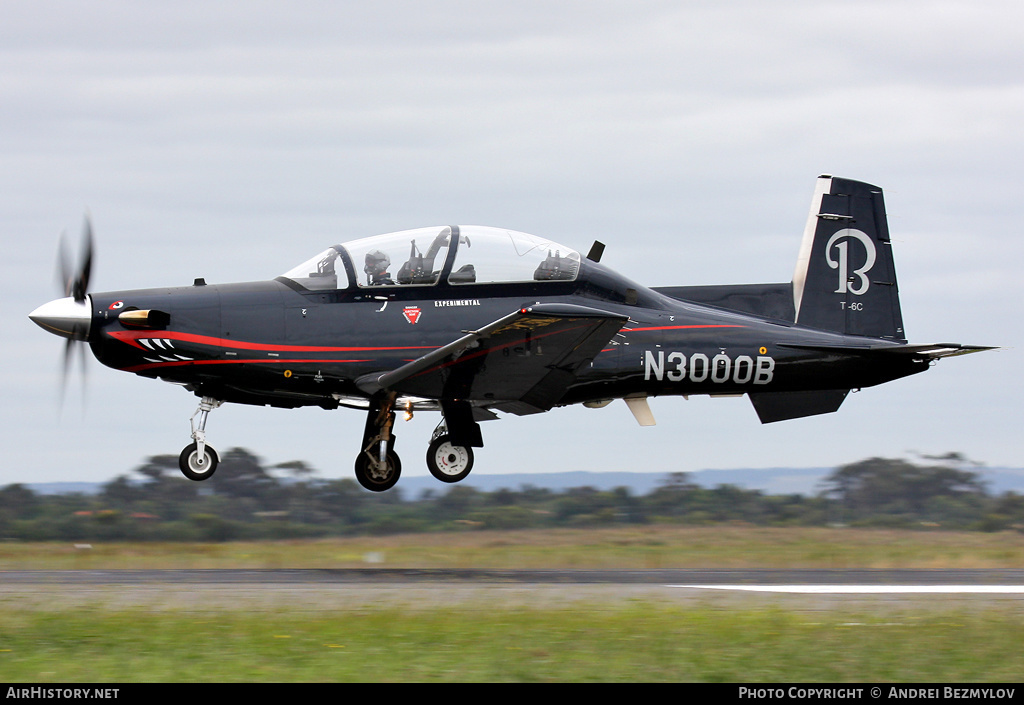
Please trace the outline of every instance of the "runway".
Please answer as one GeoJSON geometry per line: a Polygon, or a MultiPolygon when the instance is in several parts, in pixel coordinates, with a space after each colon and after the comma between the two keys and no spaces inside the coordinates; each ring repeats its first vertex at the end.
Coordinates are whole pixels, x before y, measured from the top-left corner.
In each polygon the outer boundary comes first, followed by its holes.
{"type": "Polygon", "coordinates": [[[901,597],[957,596],[1020,599],[1024,594],[1024,570],[583,570],[507,570],[374,568],[346,569],[244,569],[0,570],[0,596],[34,599],[42,595],[59,604],[101,598],[132,602],[164,599],[173,603],[183,599],[206,605],[263,603],[371,605],[396,600],[403,603],[434,604],[479,600],[529,603],[636,598],[671,600],[715,599],[715,595],[758,596],[767,599],[806,595],[897,599],[901,597]]]}
{"type": "Polygon", "coordinates": [[[344,569],[230,569],[0,570],[0,586],[33,585],[66,585],[99,586],[162,584],[271,586],[276,585],[310,585],[323,586],[365,583],[388,584],[424,584],[439,583],[550,585],[657,585],[690,588],[788,590],[816,587],[837,591],[858,586],[866,592],[908,591],[937,592],[953,587],[976,592],[1014,592],[1024,590],[1024,570],[1010,569],[988,570],[601,570],[491,570],[461,569],[348,568],[344,569]]]}
{"type": "Polygon", "coordinates": [[[224,614],[236,611],[271,614],[302,613],[337,619],[346,614],[394,610],[396,614],[455,609],[464,614],[496,611],[561,610],[592,613],[615,611],[643,605],[730,611],[778,609],[812,615],[834,614],[858,623],[867,614],[900,620],[908,612],[937,614],[960,609],[973,610],[994,607],[1024,617],[1024,570],[885,570],[750,570],[728,571],[676,570],[497,570],[404,569],[376,567],[345,569],[0,570],[0,608],[18,611],[57,612],[98,609],[105,611],[137,610],[202,615],[224,614]]]}

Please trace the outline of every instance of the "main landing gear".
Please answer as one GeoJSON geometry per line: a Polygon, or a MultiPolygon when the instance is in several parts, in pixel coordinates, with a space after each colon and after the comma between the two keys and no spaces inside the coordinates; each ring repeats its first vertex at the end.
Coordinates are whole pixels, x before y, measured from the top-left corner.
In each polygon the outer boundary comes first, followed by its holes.
{"type": "Polygon", "coordinates": [[[434,432],[426,454],[427,467],[433,477],[445,483],[456,483],[466,478],[471,472],[474,461],[474,456],[471,446],[454,445],[443,421],[434,432]]]}
{"type": "MultiPolygon", "coordinates": [[[[473,446],[479,447],[483,445],[478,423],[472,419],[472,408],[465,402],[442,403],[444,418],[434,431],[426,456],[427,467],[435,478],[446,483],[460,482],[469,475],[474,464],[473,446]]],[[[393,433],[396,395],[392,393],[371,400],[360,452],[355,461],[355,475],[360,485],[369,490],[378,492],[390,489],[398,482],[401,472],[401,462],[394,450],[395,437],[393,433]]]]}
{"type": "Polygon", "coordinates": [[[205,434],[205,429],[208,416],[211,411],[221,406],[222,402],[211,397],[203,397],[196,411],[190,419],[191,435],[194,442],[184,448],[179,456],[179,468],[185,477],[194,481],[206,480],[213,475],[219,462],[219,456],[212,446],[206,445],[205,434]],[[198,414],[200,418],[199,425],[197,429],[193,421],[198,414]]]}
{"type": "Polygon", "coordinates": [[[380,399],[371,399],[360,452],[355,461],[355,473],[357,481],[366,489],[377,492],[388,490],[396,484],[401,474],[401,462],[394,450],[395,438],[392,431],[396,415],[394,408],[396,395],[392,393],[380,399]]]}

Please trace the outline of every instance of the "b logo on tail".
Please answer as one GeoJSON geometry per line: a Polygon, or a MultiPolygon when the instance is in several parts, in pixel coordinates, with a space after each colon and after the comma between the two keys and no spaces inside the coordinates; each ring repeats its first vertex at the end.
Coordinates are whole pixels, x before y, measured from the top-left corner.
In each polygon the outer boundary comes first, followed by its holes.
{"type": "Polygon", "coordinates": [[[830,268],[838,269],[839,279],[839,285],[835,292],[844,294],[848,292],[858,296],[865,294],[870,286],[870,281],[866,275],[874,265],[876,260],[876,250],[872,239],[865,233],[856,229],[844,229],[838,231],[831,236],[826,245],[826,260],[830,268]],[[849,270],[850,263],[849,243],[846,238],[858,240],[864,247],[865,253],[865,260],[863,266],[853,270],[852,277],[849,270]],[[833,247],[838,252],[838,260],[833,258],[833,247]]]}

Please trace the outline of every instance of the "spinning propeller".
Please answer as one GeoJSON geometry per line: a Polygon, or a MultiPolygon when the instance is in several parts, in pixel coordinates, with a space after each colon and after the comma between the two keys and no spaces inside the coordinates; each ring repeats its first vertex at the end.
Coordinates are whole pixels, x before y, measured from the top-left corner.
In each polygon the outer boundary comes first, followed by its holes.
{"type": "MultiPolygon", "coordinates": [[[[44,304],[29,314],[30,319],[49,332],[67,339],[64,353],[61,392],[63,398],[68,372],[75,349],[80,347],[74,343],[88,341],[91,321],[91,303],[88,296],[88,289],[94,253],[92,226],[87,216],[84,223],[77,268],[72,263],[65,238],[62,234],[58,260],[58,285],[65,297],[44,304]]],[[[79,348],[84,382],[86,354],[79,348]]]]}
{"type": "Polygon", "coordinates": [[[78,270],[72,270],[66,239],[66,233],[62,234],[59,267],[59,283],[63,289],[64,296],[73,298],[77,302],[83,302],[86,297],[93,259],[93,234],[91,221],[87,215],[83,225],[82,241],[80,251],[81,256],[78,270]]]}

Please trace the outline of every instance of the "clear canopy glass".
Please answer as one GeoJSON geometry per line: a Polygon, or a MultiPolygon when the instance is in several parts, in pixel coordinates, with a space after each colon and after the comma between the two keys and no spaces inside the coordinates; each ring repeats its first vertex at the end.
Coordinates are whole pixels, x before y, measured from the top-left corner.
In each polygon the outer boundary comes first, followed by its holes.
{"type": "Polygon", "coordinates": [[[511,230],[481,226],[440,227],[440,226],[391,233],[357,240],[330,248],[282,275],[307,289],[318,290],[347,288],[352,285],[341,258],[343,251],[351,263],[359,287],[430,285],[438,283],[453,244],[453,234],[458,233],[454,261],[446,280],[451,285],[575,280],[580,268],[580,253],[547,239],[511,230]]]}
{"type": "Polygon", "coordinates": [[[290,270],[282,276],[309,290],[331,290],[348,288],[349,284],[348,276],[340,259],[341,253],[336,247],[331,247],[290,270]]]}
{"type": "Polygon", "coordinates": [[[343,244],[355,269],[359,286],[419,285],[436,283],[447,257],[452,233],[452,227],[433,227],[403,231],[356,240],[343,244]]]}
{"type": "Polygon", "coordinates": [[[460,243],[449,279],[449,283],[456,284],[573,280],[579,273],[580,253],[546,239],[520,232],[486,226],[461,226],[460,231],[460,243]]]}

